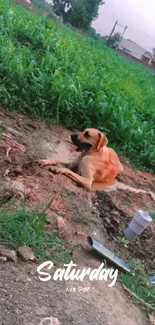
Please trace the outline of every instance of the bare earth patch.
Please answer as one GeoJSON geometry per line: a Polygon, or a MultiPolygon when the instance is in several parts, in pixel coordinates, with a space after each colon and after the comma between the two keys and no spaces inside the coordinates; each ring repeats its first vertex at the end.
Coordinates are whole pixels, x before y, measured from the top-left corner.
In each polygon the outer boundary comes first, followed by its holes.
{"type": "MultiPolygon", "coordinates": [[[[19,202],[25,201],[30,209],[37,207],[44,208],[52,198],[53,200],[47,211],[48,217],[55,212],[60,218],[60,226],[58,230],[59,236],[64,239],[72,259],[77,262],[78,268],[89,266],[93,268],[100,266],[100,258],[93,253],[87,243],[87,235],[95,238],[107,247],[114,251],[127,261],[134,257],[145,260],[148,270],[153,269],[155,257],[155,240],[154,236],[155,230],[152,225],[144,232],[134,244],[126,246],[121,243],[123,231],[137,210],[142,209],[155,210],[155,180],[152,175],[131,169],[129,164],[124,165],[125,170],[122,176],[118,178],[118,186],[108,191],[89,192],[79,187],[67,177],[60,175],[54,175],[46,168],[42,168],[36,163],[36,159],[57,156],[64,161],[72,159],[73,155],[69,153],[69,145],[64,142],[71,135],[69,131],[60,126],[54,126],[47,130],[44,122],[40,120],[32,122],[25,116],[11,113],[0,110],[0,117],[0,196],[12,195],[19,202]],[[121,184],[125,184],[126,188],[122,189],[121,184]],[[139,193],[133,191],[138,189],[139,193]]],[[[44,317],[57,317],[62,325],[76,324],[109,325],[140,324],[144,325],[149,324],[147,317],[127,296],[118,282],[113,288],[109,288],[106,282],[91,282],[86,279],[82,284],[75,283],[49,281],[44,283],[39,280],[36,271],[37,265],[33,263],[22,263],[19,259],[17,263],[1,263],[1,274],[0,278],[1,294],[0,303],[1,307],[0,320],[3,325],[16,325],[20,324],[27,325],[38,325],[44,317]],[[79,291],[79,287],[85,287],[89,288],[88,292],[79,291]],[[66,289],[75,287],[75,292],[70,292],[66,289]]],[[[46,229],[52,232],[56,227],[48,221],[46,229]]]]}

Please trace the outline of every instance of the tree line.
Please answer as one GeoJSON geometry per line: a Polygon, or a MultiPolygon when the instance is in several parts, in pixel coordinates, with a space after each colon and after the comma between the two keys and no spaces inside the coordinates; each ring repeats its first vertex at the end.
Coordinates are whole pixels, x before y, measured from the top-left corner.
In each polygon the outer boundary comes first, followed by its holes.
{"type": "Polygon", "coordinates": [[[48,15],[53,19],[55,15],[61,19],[63,23],[71,26],[85,33],[86,35],[95,39],[104,41],[108,46],[112,48],[116,48],[120,39],[120,34],[116,33],[110,37],[106,36],[102,36],[96,32],[96,30],[92,26],[92,21],[98,18],[99,11],[99,7],[104,4],[104,0],[51,0],[51,3],[47,2],[44,0],[31,0],[32,4],[36,6],[40,9],[48,12],[48,15]]]}

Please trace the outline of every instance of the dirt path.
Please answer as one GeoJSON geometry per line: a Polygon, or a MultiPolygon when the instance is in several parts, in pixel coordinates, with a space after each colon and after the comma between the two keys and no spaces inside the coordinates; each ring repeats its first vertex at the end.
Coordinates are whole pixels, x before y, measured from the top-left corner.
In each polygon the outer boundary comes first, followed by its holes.
{"type": "MultiPolygon", "coordinates": [[[[65,176],[51,174],[47,167],[43,169],[33,162],[39,158],[57,155],[65,161],[73,157],[69,152],[69,146],[63,141],[69,138],[70,132],[59,126],[47,129],[43,121],[30,121],[25,116],[8,113],[0,110],[0,131],[12,137],[1,137],[0,142],[0,169],[1,195],[7,190],[13,189],[14,197],[19,201],[26,198],[29,208],[46,205],[53,196],[55,198],[47,212],[49,216],[54,212],[63,217],[66,227],[61,235],[65,242],[71,254],[71,258],[76,262],[79,268],[88,266],[94,268],[100,266],[101,260],[93,254],[86,240],[88,235],[93,236],[108,248],[114,250],[127,260],[133,257],[146,258],[147,267],[151,270],[155,257],[155,250],[154,229],[150,227],[134,246],[126,247],[119,244],[119,240],[122,236],[123,230],[137,209],[143,208],[155,211],[155,179],[149,174],[131,170],[129,163],[125,161],[125,172],[116,184],[124,184],[130,187],[122,190],[120,185],[109,192],[100,191],[91,193],[82,189],[65,176]],[[9,154],[10,161],[6,157],[7,148],[11,148],[9,154]],[[135,193],[134,188],[142,191],[135,193]],[[19,144],[25,146],[25,151],[19,144]]],[[[20,324],[27,325],[38,325],[42,318],[52,316],[57,317],[62,325],[76,324],[109,325],[140,324],[144,325],[149,324],[147,317],[127,296],[118,282],[114,287],[109,288],[107,282],[91,282],[87,279],[81,284],[74,282],[56,282],[52,280],[46,283],[40,281],[36,272],[37,264],[24,264],[19,261],[15,263],[9,263],[1,264],[1,270],[0,285],[2,294],[0,300],[1,310],[0,315],[1,325],[16,325],[20,324]],[[75,288],[75,292],[66,292],[67,288],[75,288]],[[81,287],[89,288],[88,292],[82,292],[81,287]]],[[[47,231],[53,230],[53,225],[47,224],[47,231]]]]}
{"type": "Polygon", "coordinates": [[[98,282],[94,283],[90,283],[90,281],[86,281],[82,284],[61,282],[50,281],[46,283],[41,282],[35,273],[36,267],[32,265],[22,266],[23,265],[14,266],[6,264],[1,267],[1,281],[4,281],[0,283],[1,291],[1,296],[0,300],[1,304],[1,317],[0,315],[1,324],[6,325],[10,324],[13,325],[31,325],[29,324],[38,325],[42,318],[53,316],[58,318],[61,324],[67,325],[72,324],[81,325],[86,325],[90,324],[95,325],[109,325],[128,324],[132,325],[139,324],[147,325],[148,324],[147,320],[137,307],[133,305],[131,301],[127,298],[120,285],[118,284],[113,288],[109,288],[106,283],[100,284],[98,282]],[[67,289],[76,288],[76,292],[67,292],[67,289]],[[88,292],[80,291],[83,287],[89,288],[88,292]]]}

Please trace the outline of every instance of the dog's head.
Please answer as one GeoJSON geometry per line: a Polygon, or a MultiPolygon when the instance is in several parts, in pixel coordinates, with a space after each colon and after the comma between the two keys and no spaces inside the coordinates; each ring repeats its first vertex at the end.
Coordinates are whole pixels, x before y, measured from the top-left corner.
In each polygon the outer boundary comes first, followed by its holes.
{"type": "Polygon", "coordinates": [[[108,143],[108,141],[106,137],[103,133],[96,129],[90,128],[88,128],[84,130],[84,131],[77,134],[75,134],[71,135],[71,139],[73,143],[77,148],[76,147],[76,151],[85,152],[89,151],[98,150],[103,147],[108,143]]]}

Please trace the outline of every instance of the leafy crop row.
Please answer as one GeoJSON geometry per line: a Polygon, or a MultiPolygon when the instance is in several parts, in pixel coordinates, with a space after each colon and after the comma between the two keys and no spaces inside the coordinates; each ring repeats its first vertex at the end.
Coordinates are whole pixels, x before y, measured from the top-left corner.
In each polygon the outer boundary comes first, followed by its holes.
{"type": "Polygon", "coordinates": [[[155,75],[148,70],[121,57],[112,50],[108,49],[102,42],[93,40],[85,37],[56,22],[28,11],[21,7],[10,4],[8,0],[2,0],[0,4],[0,102],[11,109],[28,113],[32,116],[38,115],[48,119],[53,119],[66,125],[81,129],[85,127],[95,127],[106,132],[109,139],[109,144],[115,146],[133,159],[138,161],[141,165],[155,170],[155,75]]]}

